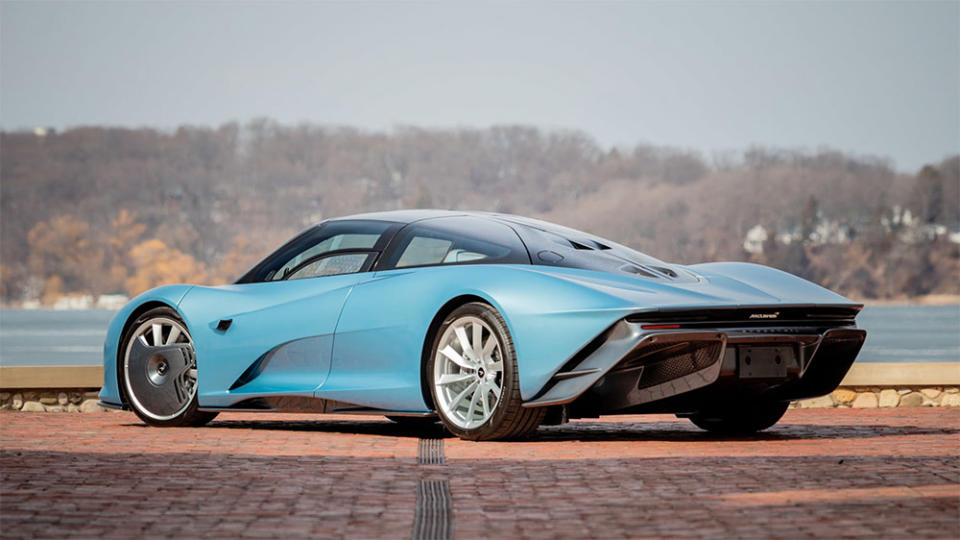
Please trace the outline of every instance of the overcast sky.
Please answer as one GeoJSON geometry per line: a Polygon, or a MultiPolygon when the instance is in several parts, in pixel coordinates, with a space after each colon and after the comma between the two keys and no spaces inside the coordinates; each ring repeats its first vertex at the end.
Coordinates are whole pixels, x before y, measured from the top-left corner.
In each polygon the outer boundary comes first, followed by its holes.
{"type": "Polygon", "coordinates": [[[104,3],[4,2],[0,12],[0,121],[4,129],[98,124],[171,128],[181,124],[212,125],[266,116],[284,123],[310,122],[384,129],[400,124],[440,127],[518,123],[585,130],[605,146],[645,142],[680,146],[704,151],[742,149],[753,144],[814,149],[823,146],[891,158],[899,169],[911,170],[960,150],[960,12],[959,2],[761,3],[371,3],[104,3]]]}

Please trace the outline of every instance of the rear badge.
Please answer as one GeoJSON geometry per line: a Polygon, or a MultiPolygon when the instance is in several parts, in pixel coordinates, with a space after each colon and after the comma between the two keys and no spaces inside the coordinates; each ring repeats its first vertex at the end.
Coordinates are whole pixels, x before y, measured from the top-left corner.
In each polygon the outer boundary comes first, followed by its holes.
{"type": "Polygon", "coordinates": [[[773,313],[755,313],[749,315],[749,319],[774,319],[779,316],[779,312],[775,312],[773,313]]]}

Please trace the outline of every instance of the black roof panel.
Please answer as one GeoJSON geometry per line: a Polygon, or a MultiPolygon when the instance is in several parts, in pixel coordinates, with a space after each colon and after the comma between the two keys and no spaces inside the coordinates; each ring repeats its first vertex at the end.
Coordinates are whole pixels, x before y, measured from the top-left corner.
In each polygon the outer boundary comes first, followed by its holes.
{"type": "Polygon", "coordinates": [[[408,224],[414,222],[456,216],[467,216],[506,224],[515,230],[527,248],[532,264],[570,267],[618,273],[624,272],[637,275],[673,279],[692,279],[692,275],[680,268],[625,246],[582,231],[540,220],[515,215],[487,212],[423,209],[419,210],[402,210],[366,213],[336,218],[330,221],[349,220],[364,220],[385,221],[408,224]]]}

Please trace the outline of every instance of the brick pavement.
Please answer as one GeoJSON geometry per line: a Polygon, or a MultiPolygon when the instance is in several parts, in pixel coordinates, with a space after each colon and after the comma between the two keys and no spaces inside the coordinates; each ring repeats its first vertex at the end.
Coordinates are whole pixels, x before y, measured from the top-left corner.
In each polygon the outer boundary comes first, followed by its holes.
{"type": "Polygon", "coordinates": [[[410,538],[417,514],[418,486],[448,485],[455,537],[572,537],[753,536],[808,537],[813,536],[960,537],[960,409],[791,409],[780,425],[758,436],[729,438],[705,435],[686,421],[663,415],[614,417],[543,428],[528,442],[476,443],[445,438],[443,464],[418,464],[419,435],[434,435],[405,430],[378,417],[223,414],[207,428],[146,428],[130,413],[76,414],[0,413],[0,527],[1,537],[185,536],[260,537],[300,535],[361,538],[410,538]]]}

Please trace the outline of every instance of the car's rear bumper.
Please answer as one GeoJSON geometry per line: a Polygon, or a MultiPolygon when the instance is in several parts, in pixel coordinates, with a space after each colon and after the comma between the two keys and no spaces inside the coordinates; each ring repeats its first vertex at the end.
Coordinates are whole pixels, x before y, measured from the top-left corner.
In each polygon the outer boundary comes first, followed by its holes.
{"type": "Polygon", "coordinates": [[[696,401],[726,396],[731,398],[752,396],[779,401],[798,399],[826,394],[837,387],[855,359],[865,339],[866,331],[857,328],[852,319],[789,321],[691,321],[672,324],[662,322],[632,322],[629,318],[620,321],[586,347],[559,370],[537,396],[525,403],[526,407],[568,405],[586,415],[634,411],[641,408],[679,412],[696,409],[696,401]]]}

